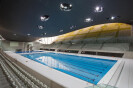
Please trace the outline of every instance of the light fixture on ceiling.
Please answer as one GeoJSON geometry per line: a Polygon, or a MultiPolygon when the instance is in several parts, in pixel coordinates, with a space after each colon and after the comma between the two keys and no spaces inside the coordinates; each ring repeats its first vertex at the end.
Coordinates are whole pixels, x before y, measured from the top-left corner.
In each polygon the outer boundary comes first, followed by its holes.
{"type": "Polygon", "coordinates": [[[15,36],[16,36],[16,34],[12,34],[15,36]]]}
{"type": "Polygon", "coordinates": [[[110,19],[110,20],[114,20],[116,17],[115,16],[111,16],[110,19]]]}
{"type": "Polygon", "coordinates": [[[27,34],[29,36],[32,34],[27,34]]]}
{"type": "Polygon", "coordinates": [[[94,20],[91,18],[87,18],[86,17],[85,22],[92,22],[94,20]]]}
{"type": "Polygon", "coordinates": [[[61,3],[60,5],[60,9],[63,11],[71,11],[72,7],[72,4],[66,3],[61,3]]]}
{"type": "Polygon", "coordinates": [[[49,20],[49,15],[44,15],[40,17],[41,21],[45,21],[49,20]]]}
{"type": "Polygon", "coordinates": [[[63,32],[63,30],[58,31],[61,32],[63,32]]]}
{"type": "Polygon", "coordinates": [[[97,12],[102,12],[103,11],[103,7],[101,6],[96,6],[94,11],[97,12]]]}
{"type": "Polygon", "coordinates": [[[39,30],[40,29],[43,29],[45,27],[41,25],[38,25],[39,30]]]}
{"type": "Polygon", "coordinates": [[[76,27],[76,26],[73,25],[69,28],[72,29],[76,27]]]}
{"type": "Polygon", "coordinates": [[[43,33],[40,35],[46,35],[48,33],[43,33]]]}
{"type": "Polygon", "coordinates": [[[119,16],[110,16],[112,17],[108,17],[107,20],[112,20],[119,19],[121,17],[119,16]]]}

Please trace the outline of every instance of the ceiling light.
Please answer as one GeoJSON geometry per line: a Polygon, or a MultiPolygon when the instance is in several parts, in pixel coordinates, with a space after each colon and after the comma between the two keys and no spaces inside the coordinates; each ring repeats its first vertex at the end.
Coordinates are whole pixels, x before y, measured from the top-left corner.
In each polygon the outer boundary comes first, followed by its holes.
{"type": "Polygon", "coordinates": [[[12,34],[15,35],[16,37],[16,34],[12,34]]]}
{"type": "Polygon", "coordinates": [[[41,21],[47,21],[49,19],[49,15],[44,15],[40,17],[41,21]]]}
{"type": "Polygon", "coordinates": [[[72,29],[76,27],[76,26],[73,25],[69,28],[72,29]]]}
{"type": "Polygon", "coordinates": [[[112,16],[105,19],[109,20],[113,20],[118,19],[121,17],[119,16],[112,16]]]}
{"type": "Polygon", "coordinates": [[[45,26],[38,25],[39,30],[40,29],[43,29],[44,27],[45,26]]]}
{"type": "Polygon", "coordinates": [[[27,34],[29,36],[32,34],[27,34]]]}
{"type": "Polygon", "coordinates": [[[46,35],[48,33],[43,33],[40,35],[46,35]]]}
{"type": "Polygon", "coordinates": [[[94,11],[97,12],[102,12],[103,11],[103,7],[99,6],[96,6],[94,11]]]}
{"type": "Polygon", "coordinates": [[[85,22],[92,22],[94,20],[91,18],[87,18],[86,17],[85,22]]]}
{"type": "Polygon", "coordinates": [[[113,20],[115,19],[115,16],[111,16],[110,19],[113,20]]]}
{"type": "Polygon", "coordinates": [[[63,32],[63,30],[58,31],[61,32],[63,32]]]}
{"type": "Polygon", "coordinates": [[[61,3],[60,5],[60,9],[63,11],[71,11],[72,7],[72,4],[65,3],[61,3]]]}

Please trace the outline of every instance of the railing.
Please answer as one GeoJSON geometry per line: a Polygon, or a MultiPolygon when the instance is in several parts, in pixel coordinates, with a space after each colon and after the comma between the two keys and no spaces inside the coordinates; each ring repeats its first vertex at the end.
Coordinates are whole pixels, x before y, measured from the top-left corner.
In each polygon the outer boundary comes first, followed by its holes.
{"type": "Polygon", "coordinates": [[[0,62],[2,68],[7,77],[11,84],[12,84],[13,88],[25,88],[25,87],[28,88],[51,88],[49,87],[45,84],[36,78],[26,71],[19,66],[15,63],[10,61],[8,57],[6,56],[4,52],[1,51],[0,54],[1,52],[1,56],[2,58],[0,62]],[[23,85],[19,83],[19,79],[18,81],[19,78],[23,83],[25,86],[23,87],[23,85]],[[12,74],[15,73],[18,78],[17,80],[16,77],[12,74]]]}
{"type": "Polygon", "coordinates": [[[4,63],[1,61],[0,62],[1,67],[7,78],[7,79],[11,84],[13,88],[23,88],[19,82],[14,76],[4,63]]]}

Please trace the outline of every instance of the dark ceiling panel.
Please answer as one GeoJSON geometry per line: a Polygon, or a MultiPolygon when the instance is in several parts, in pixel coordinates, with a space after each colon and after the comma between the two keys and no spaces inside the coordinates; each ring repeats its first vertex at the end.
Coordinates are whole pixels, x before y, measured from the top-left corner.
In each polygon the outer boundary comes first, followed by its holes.
{"type": "Polygon", "coordinates": [[[39,37],[35,37],[28,35],[30,36],[26,35],[23,35],[14,33],[7,30],[2,30],[0,27],[0,35],[7,40],[13,41],[26,42],[34,41],[38,39],[39,39],[39,37]]]}
{"type": "MultiPolygon", "coordinates": [[[[23,36],[27,36],[27,34],[31,34],[31,37],[48,37],[55,36],[76,30],[82,28],[98,24],[106,23],[119,22],[128,23],[133,24],[133,9],[132,11],[133,5],[133,0],[1,0],[0,5],[0,30],[6,30],[6,32],[5,31],[1,31],[1,33],[3,36],[4,34],[6,39],[11,40],[13,40],[12,39],[21,41],[23,39],[14,37],[13,33],[17,34],[16,36],[22,35],[23,36]],[[60,10],[60,3],[71,3],[73,6],[71,11],[69,11],[65,12],[60,10]],[[94,8],[98,5],[103,6],[103,12],[99,13],[95,13],[94,10],[94,8]],[[49,15],[50,17],[48,21],[46,21],[42,22],[39,17],[43,15],[49,15]],[[113,21],[106,19],[109,18],[111,16],[117,16],[121,17],[113,21]],[[89,17],[90,17],[94,20],[92,22],[88,23],[84,22],[85,19],[89,17]],[[38,29],[38,25],[43,25],[44,27],[44,29],[38,29]],[[10,38],[9,36],[8,39],[5,34],[9,31],[10,33],[10,38]],[[42,35],[42,33],[47,33],[46,35],[42,35]],[[61,30],[63,30],[63,32],[58,32],[61,30]],[[72,28],[72,29],[70,28],[71,26],[72,28]]],[[[31,39],[30,37],[29,41],[31,39]]]]}

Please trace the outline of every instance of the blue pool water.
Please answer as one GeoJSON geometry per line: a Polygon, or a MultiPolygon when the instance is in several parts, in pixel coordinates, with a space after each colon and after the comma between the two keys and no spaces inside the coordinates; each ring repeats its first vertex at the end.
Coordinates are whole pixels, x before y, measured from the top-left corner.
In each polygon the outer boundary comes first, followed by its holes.
{"type": "Polygon", "coordinates": [[[31,53],[27,54],[23,54],[21,55],[35,61],[52,68],[65,73],[67,74],[83,80],[94,84],[97,84],[102,78],[111,68],[117,61],[118,60],[114,60],[102,59],[98,58],[86,57],[73,55],[61,54],[57,53],[53,53],[49,52],[51,53],[39,53],[29,54],[31,53]]]}
{"type": "Polygon", "coordinates": [[[18,51],[15,53],[28,53],[39,52],[45,52],[43,51],[18,51]]]}

